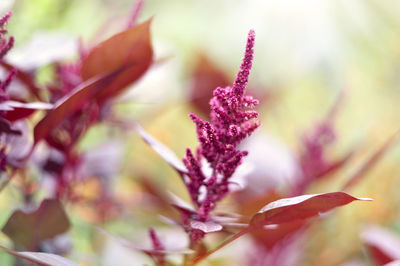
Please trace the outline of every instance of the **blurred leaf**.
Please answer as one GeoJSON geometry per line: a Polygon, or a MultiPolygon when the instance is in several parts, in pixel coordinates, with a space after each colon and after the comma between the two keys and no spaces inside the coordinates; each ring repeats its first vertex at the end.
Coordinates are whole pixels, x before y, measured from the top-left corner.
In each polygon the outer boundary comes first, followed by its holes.
{"type": "Polygon", "coordinates": [[[368,246],[373,259],[378,265],[383,265],[390,262],[394,260],[400,260],[400,237],[394,233],[388,230],[381,227],[375,226],[370,226],[362,232],[361,237],[364,243],[368,246]]]}
{"type": "Polygon", "coordinates": [[[68,218],[60,201],[55,199],[46,199],[41,203],[39,208],[36,211],[28,213],[20,210],[15,211],[8,220],[2,231],[5,234],[16,244],[24,247],[29,250],[36,249],[39,244],[44,240],[54,237],[65,232],[69,229],[70,225],[68,218]]]}
{"type": "Polygon", "coordinates": [[[77,266],[79,265],[63,257],[54,254],[38,252],[16,252],[0,246],[0,249],[16,257],[18,257],[37,264],[47,266],[77,266]]]}
{"type": "Polygon", "coordinates": [[[186,169],[181,160],[177,157],[175,153],[171,151],[168,147],[159,142],[149,134],[141,127],[138,124],[136,128],[137,131],[145,142],[163,159],[175,169],[178,173],[182,175],[182,174],[186,173],[186,169]]]}
{"type": "Polygon", "coordinates": [[[255,230],[250,233],[257,242],[257,243],[261,245],[267,249],[271,249],[274,247],[284,239],[293,234],[297,232],[305,226],[305,220],[299,220],[288,223],[280,224],[273,227],[269,227],[265,226],[262,228],[255,230]]]}
{"type": "Polygon", "coordinates": [[[400,260],[397,260],[393,261],[384,265],[385,266],[400,266],[400,260]]]}
{"type": "Polygon", "coordinates": [[[87,57],[83,60],[81,72],[83,80],[88,80],[96,76],[105,74],[127,66],[118,76],[116,79],[111,82],[107,89],[96,95],[96,99],[101,102],[120,94],[128,85],[140,78],[151,65],[153,54],[150,37],[150,27],[151,19],[141,24],[117,34],[99,44],[90,51],[87,57]]]}
{"type": "Polygon", "coordinates": [[[0,110],[4,110],[8,112],[5,114],[5,118],[10,121],[15,121],[27,117],[33,113],[37,110],[48,110],[53,108],[53,105],[48,103],[40,102],[34,102],[26,103],[14,101],[5,101],[1,103],[0,104],[0,110]]]}
{"type": "Polygon", "coordinates": [[[1,117],[0,118],[0,133],[12,134],[17,135],[21,135],[22,133],[21,131],[17,130],[11,128],[11,123],[7,120],[1,117]]]}
{"type": "Polygon", "coordinates": [[[367,173],[369,171],[382,159],[388,150],[394,146],[397,141],[400,134],[400,132],[398,132],[391,137],[381,146],[377,149],[363,165],[351,176],[342,188],[342,190],[347,190],[349,189],[359,182],[367,173]]]}
{"type": "Polygon", "coordinates": [[[204,116],[208,117],[211,110],[210,109],[209,101],[213,96],[213,90],[218,87],[224,87],[229,86],[231,82],[229,78],[204,54],[200,54],[198,57],[197,62],[194,69],[193,76],[193,84],[192,84],[189,97],[191,102],[204,116]]]}
{"type": "Polygon", "coordinates": [[[72,92],[61,99],[54,104],[54,108],[35,126],[34,131],[34,143],[37,144],[40,140],[44,138],[65,119],[82,107],[82,105],[88,101],[98,93],[108,87],[108,86],[125,68],[123,67],[112,72],[92,78],[82,83],[73,90],[72,92]]]}
{"type": "Polygon", "coordinates": [[[223,227],[219,224],[215,223],[211,221],[207,222],[203,222],[191,220],[190,223],[191,228],[200,230],[206,233],[221,231],[223,227]]]}
{"type": "Polygon", "coordinates": [[[250,222],[250,226],[258,226],[272,224],[278,224],[297,221],[317,216],[321,213],[326,212],[334,208],[348,204],[356,200],[370,201],[372,199],[364,198],[356,198],[343,192],[334,192],[330,193],[307,195],[281,199],[270,203],[263,208],[256,214],[252,218],[250,222]]]}
{"type": "Polygon", "coordinates": [[[137,246],[137,245],[127,240],[110,233],[101,228],[97,227],[96,228],[97,230],[102,233],[116,241],[123,246],[128,247],[126,248],[132,249],[136,251],[140,251],[150,256],[152,255],[173,254],[189,254],[193,253],[193,251],[189,249],[169,250],[157,250],[149,249],[137,246]]]}

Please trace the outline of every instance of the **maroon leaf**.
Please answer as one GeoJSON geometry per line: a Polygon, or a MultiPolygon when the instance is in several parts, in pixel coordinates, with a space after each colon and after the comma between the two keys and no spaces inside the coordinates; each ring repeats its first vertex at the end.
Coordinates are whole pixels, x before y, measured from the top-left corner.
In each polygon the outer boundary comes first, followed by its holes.
{"type": "Polygon", "coordinates": [[[367,172],[373,168],[384,156],[390,149],[390,148],[394,146],[400,135],[400,132],[398,132],[395,134],[386,141],[382,146],[378,148],[364,164],[351,176],[342,188],[342,190],[347,190],[354,186],[356,184],[365,176],[367,172]]]}
{"type": "Polygon", "coordinates": [[[62,266],[77,266],[79,265],[63,257],[54,254],[38,252],[17,252],[0,246],[1,250],[10,254],[16,257],[18,257],[37,264],[47,266],[55,266],[53,265],[62,266]]]}
{"type": "Polygon", "coordinates": [[[358,200],[369,201],[372,199],[364,198],[356,198],[343,192],[334,192],[330,193],[307,195],[281,199],[270,203],[263,208],[256,214],[252,218],[250,222],[250,226],[258,226],[272,224],[278,224],[297,221],[317,216],[321,213],[326,212],[334,208],[351,203],[353,201],[358,200]]]}
{"type": "Polygon", "coordinates": [[[36,249],[39,243],[44,240],[52,238],[67,231],[71,225],[60,201],[55,199],[46,199],[41,203],[39,208],[35,211],[30,213],[19,210],[15,211],[8,220],[2,231],[5,234],[17,245],[23,246],[28,250],[32,250],[36,249]]]}
{"type": "Polygon", "coordinates": [[[85,103],[95,95],[106,88],[117,75],[122,72],[125,68],[123,67],[112,72],[92,78],[81,84],[75,88],[72,92],[61,99],[55,103],[54,108],[35,126],[34,131],[34,143],[37,144],[40,140],[44,138],[65,119],[79,109],[85,103]]]}
{"type": "Polygon", "coordinates": [[[150,26],[151,20],[148,21],[119,33],[104,41],[91,50],[86,58],[83,60],[82,65],[81,73],[83,80],[88,80],[96,76],[112,72],[122,67],[127,66],[109,86],[107,89],[96,95],[96,99],[101,102],[110,98],[114,97],[122,92],[124,88],[135,81],[142,76],[151,64],[153,55],[150,37],[150,26]]]}
{"type": "Polygon", "coordinates": [[[386,229],[376,226],[371,226],[365,229],[361,235],[363,241],[369,248],[371,254],[374,260],[378,265],[382,265],[390,262],[394,260],[400,260],[400,237],[394,233],[386,229]]]}
{"type": "Polygon", "coordinates": [[[295,197],[282,199],[272,202],[266,206],[256,214],[252,218],[248,227],[223,242],[215,248],[198,257],[194,261],[195,264],[203,260],[212,254],[239,238],[244,235],[260,228],[266,225],[271,225],[301,221],[313,217],[337,207],[345,205],[355,200],[360,200],[369,201],[372,199],[364,198],[356,198],[343,192],[333,192],[329,193],[312,195],[306,195],[295,197]]]}
{"type": "Polygon", "coordinates": [[[138,130],[137,131],[145,142],[158,154],[179,173],[182,174],[186,173],[186,169],[182,162],[171,150],[161,143],[154,138],[149,134],[141,127],[138,124],[136,128],[138,130]]]}
{"type": "Polygon", "coordinates": [[[0,103],[0,110],[8,111],[6,112],[5,118],[10,121],[14,121],[27,117],[37,110],[49,110],[53,108],[53,105],[48,103],[40,102],[36,102],[26,103],[14,101],[7,101],[0,103]]]}

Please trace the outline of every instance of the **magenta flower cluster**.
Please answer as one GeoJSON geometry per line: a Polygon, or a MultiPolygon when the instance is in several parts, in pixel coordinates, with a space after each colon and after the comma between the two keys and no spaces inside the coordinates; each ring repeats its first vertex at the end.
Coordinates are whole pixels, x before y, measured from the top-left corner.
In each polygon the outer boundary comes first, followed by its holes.
{"type": "Polygon", "coordinates": [[[245,91],[253,59],[253,50],[255,38],[255,34],[252,29],[248,35],[247,45],[244,58],[242,64],[232,87],[223,88],[219,87],[214,90],[214,97],[210,100],[211,112],[211,122],[203,120],[191,112],[190,117],[195,123],[200,144],[194,153],[189,149],[186,150],[186,156],[182,159],[187,169],[187,179],[185,179],[185,183],[189,191],[192,201],[197,208],[196,221],[207,222],[210,217],[210,213],[215,207],[217,202],[224,198],[229,191],[230,179],[237,168],[242,162],[243,157],[247,155],[247,151],[242,151],[237,148],[242,140],[251,134],[261,123],[256,119],[259,115],[253,108],[258,104],[258,100],[254,99],[250,96],[245,96],[245,91]],[[211,175],[207,176],[204,171],[205,163],[212,171],[211,175]]]}

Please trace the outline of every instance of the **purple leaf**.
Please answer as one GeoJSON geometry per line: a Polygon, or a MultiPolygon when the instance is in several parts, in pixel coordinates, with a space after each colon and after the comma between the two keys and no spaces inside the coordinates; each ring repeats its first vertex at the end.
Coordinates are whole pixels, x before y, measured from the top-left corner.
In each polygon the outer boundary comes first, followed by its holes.
{"type": "Polygon", "coordinates": [[[201,255],[194,260],[195,264],[203,260],[209,256],[237,239],[246,234],[267,225],[272,225],[299,221],[319,215],[319,214],[340,206],[345,205],[355,200],[360,200],[369,201],[372,199],[362,198],[356,198],[343,192],[335,192],[331,193],[308,195],[282,199],[272,202],[266,206],[256,214],[252,218],[248,227],[223,242],[215,248],[201,255]]]}
{"type": "Polygon", "coordinates": [[[41,241],[52,238],[67,231],[70,227],[70,223],[66,214],[60,201],[56,199],[47,199],[42,201],[38,209],[32,212],[26,212],[19,210],[15,211],[8,220],[2,231],[5,234],[16,244],[24,247],[28,250],[35,250],[41,241]]]}
{"type": "Polygon", "coordinates": [[[48,110],[53,108],[53,105],[49,103],[39,102],[34,102],[26,103],[15,101],[5,101],[0,103],[0,110],[4,110],[6,111],[18,109],[23,109],[42,110],[48,110]]]}
{"type": "Polygon", "coordinates": [[[54,108],[35,126],[34,131],[34,143],[36,144],[45,137],[64,120],[80,108],[85,103],[94,97],[98,93],[103,90],[107,88],[111,81],[115,79],[126,67],[122,67],[122,68],[104,75],[97,76],[86,81],[82,83],[78,86],[69,94],[64,97],[55,103],[54,108]]]}
{"type": "Polygon", "coordinates": [[[139,25],[135,26],[115,35],[99,44],[89,52],[88,56],[83,60],[81,73],[83,80],[88,80],[94,77],[115,71],[124,67],[124,71],[120,72],[118,76],[109,85],[107,89],[96,95],[96,99],[100,102],[116,96],[122,92],[129,85],[141,77],[148,69],[152,62],[153,52],[150,37],[150,29],[151,19],[139,25]]]}
{"type": "Polygon", "coordinates": [[[54,254],[38,252],[17,252],[0,246],[1,250],[12,255],[37,264],[47,266],[55,266],[53,265],[62,266],[77,266],[79,265],[63,257],[54,254]]]}
{"type": "Polygon", "coordinates": [[[8,111],[6,112],[5,118],[10,121],[15,121],[27,117],[33,113],[37,110],[49,110],[53,108],[53,105],[48,103],[40,102],[36,102],[26,103],[14,101],[6,101],[1,103],[0,104],[0,110],[8,111]]]}
{"type": "Polygon", "coordinates": [[[263,208],[256,214],[251,219],[250,225],[254,226],[258,226],[272,224],[277,224],[297,221],[298,220],[302,220],[317,216],[321,213],[326,212],[334,208],[348,204],[356,200],[369,201],[372,199],[364,198],[356,198],[343,192],[334,192],[330,193],[307,195],[281,199],[270,203],[263,208]]]}

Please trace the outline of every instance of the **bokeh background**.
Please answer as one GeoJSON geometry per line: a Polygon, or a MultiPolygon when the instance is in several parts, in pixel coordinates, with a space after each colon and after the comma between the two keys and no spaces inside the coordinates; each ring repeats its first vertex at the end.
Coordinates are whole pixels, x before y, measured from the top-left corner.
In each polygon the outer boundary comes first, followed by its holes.
{"type": "MultiPolygon", "coordinates": [[[[132,121],[137,121],[153,135],[182,157],[186,147],[195,147],[196,139],[193,125],[188,116],[188,112],[200,112],[192,100],[199,65],[211,64],[231,83],[241,61],[248,29],[256,30],[255,60],[250,78],[250,89],[261,98],[260,112],[262,125],[253,141],[249,140],[249,161],[254,163],[258,174],[249,181],[261,188],[261,194],[272,188],[283,190],[292,183],[299,169],[298,157],[301,152],[301,136],[327,115],[339,96],[343,95],[334,123],[337,135],[336,142],[328,149],[328,156],[335,157],[350,151],[356,152],[350,162],[329,178],[315,183],[307,189],[307,193],[329,192],[338,190],[369,156],[399,129],[400,93],[400,2],[393,0],[253,0],[249,1],[225,0],[145,0],[140,22],[153,16],[152,37],[156,60],[161,60],[146,75],[118,100],[117,109],[120,116],[132,121]]],[[[8,27],[9,31],[16,39],[16,45],[6,59],[27,70],[39,67],[37,82],[44,85],[53,78],[52,62],[76,58],[78,40],[89,46],[119,31],[130,16],[134,1],[128,0],[1,0],[0,13],[13,10],[14,14],[8,27]]],[[[97,125],[86,134],[80,145],[81,150],[94,150],[101,145],[110,145],[105,154],[98,152],[97,156],[109,156],[108,167],[112,177],[110,188],[124,209],[109,221],[100,224],[117,235],[122,235],[137,243],[146,243],[146,231],[149,226],[157,228],[165,241],[186,241],[182,232],[172,229],[157,218],[157,208],[152,208],[143,192],[141,180],[148,179],[187,199],[184,188],[175,172],[140,139],[133,130],[122,132],[109,125],[97,125]]],[[[373,264],[360,235],[369,224],[381,225],[395,233],[400,233],[399,159],[400,149],[394,145],[386,155],[351,191],[353,195],[374,198],[371,203],[356,203],[342,208],[313,223],[302,246],[300,265],[341,265],[347,263],[373,264]]],[[[68,213],[73,224],[68,241],[73,247],[69,258],[84,265],[134,265],[151,264],[145,256],[124,247],[95,230],[93,224],[99,224],[91,209],[67,204],[68,213]]],[[[208,265],[241,265],[247,252],[237,252],[250,245],[249,239],[243,238],[210,261],[208,265]]],[[[0,221],[4,223],[13,209],[19,206],[19,198],[10,186],[0,196],[0,221]]],[[[89,197],[95,197],[98,184],[90,179],[78,188],[89,197]]],[[[220,208],[233,211],[237,208],[230,197],[220,208]]],[[[10,265],[11,257],[0,253],[0,265],[10,265]]],[[[1,243],[8,243],[6,237],[0,235],[1,243]]]]}

